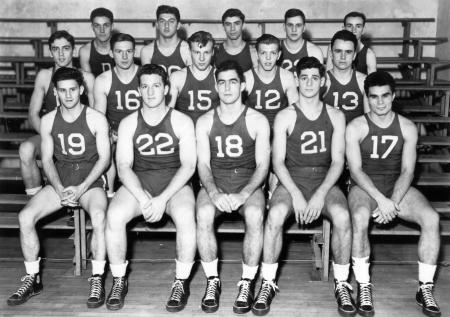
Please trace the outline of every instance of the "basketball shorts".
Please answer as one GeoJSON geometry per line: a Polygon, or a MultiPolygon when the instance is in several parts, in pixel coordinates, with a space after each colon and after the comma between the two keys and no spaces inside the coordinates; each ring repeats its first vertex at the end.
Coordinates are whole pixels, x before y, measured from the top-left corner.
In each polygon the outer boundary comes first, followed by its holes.
{"type": "Polygon", "coordinates": [[[216,169],[212,170],[212,172],[216,186],[223,192],[228,194],[235,193],[239,193],[249,182],[251,178],[254,173],[254,169],[237,168],[235,169],[216,169]]]}
{"type": "MultiPolygon", "coordinates": [[[[375,174],[371,175],[368,175],[374,184],[377,189],[386,197],[390,198],[392,196],[395,184],[399,176],[399,174],[375,174]]],[[[350,181],[350,188],[357,185],[355,181],[352,178],[350,181]]]]}
{"type": "MultiPolygon", "coordinates": [[[[91,171],[96,162],[86,162],[72,163],[68,162],[56,161],[55,164],[56,168],[62,184],[65,187],[72,186],[76,186],[80,184],[84,181],[91,171]]],[[[104,189],[105,189],[106,185],[106,180],[103,175],[92,183],[87,190],[98,187],[104,189]]]]}
{"type": "Polygon", "coordinates": [[[329,168],[325,167],[298,167],[294,168],[288,168],[291,177],[296,185],[300,190],[306,201],[308,202],[317,189],[322,183],[325,178],[329,168]]]}
{"type": "Polygon", "coordinates": [[[178,168],[174,168],[172,169],[151,170],[141,171],[135,171],[135,172],[139,179],[144,189],[148,191],[152,197],[160,195],[168,185],[178,170],[178,168]]]}

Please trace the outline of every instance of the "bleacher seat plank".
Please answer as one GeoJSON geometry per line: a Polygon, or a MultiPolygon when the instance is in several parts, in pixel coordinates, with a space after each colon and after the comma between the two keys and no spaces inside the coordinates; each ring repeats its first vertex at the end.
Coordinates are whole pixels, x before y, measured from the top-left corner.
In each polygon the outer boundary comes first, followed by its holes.
{"type": "Polygon", "coordinates": [[[27,133],[21,132],[19,133],[0,133],[0,142],[21,142],[31,137],[32,136],[36,135],[36,133],[27,133]]]}
{"type": "Polygon", "coordinates": [[[19,156],[18,150],[14,149],[13,150],[9,149],[0,149],[0,158],[18,158],[19,156]]]}
{"type": "Polygon", "coordinates": [[[24,205],[28,202],[29,198],[26,194],[0,194],[0,205],[15,205],[22,206],[24,205]]]}
{"type": "Polygon", "coordinates": [[[22,179],[21,172],[19,168],[0,168],[0,180],[6,181],[4,180],[15,181],[21,181],[22,179]]]}
{"type": "Polygon", "coordinates": [[[444,136],[420,136],[418,140],[418,144],[423,145],[442,146],[450,146],[450,137],[444,136]]]}
{"type": "Polygon", "coordinates": [[[28,117],[28,112],[10,111],[1,111],[0,114],[0,118],[11,119],[27,119],[28,117]]]}
{"type": "Polygon", "coordinates": [[[409,119],[417,123],[450,123],[450,117],[432,116],[426,116],[424,117],[410,117],[409,119]]]}
{"type": "Polygon", "coordinates": [[[420,154],[418,157],[417,161],[421,163],[450,163],[450,155],[444,154],[420,154]]]}
{"type": "MultiPolygon", "coordinates": [[[[419,227],[412,224],[407,224],[399,223],[393,226],[390,225],[378,227],[374,225],[370,233],[373,235],[390,235],[388,236],[397,235],[416,235],[414,236],[420,235],[420,231],[419,227]]],[[[441,232],[441,236],[450,236],[450,220],[440,220],[441,232]]]]}
{"type": "Polygon", "coordinates": [[[401,112],[408,113],[416,112],[425,113],[440,113],[441,110],[440,107],[432,106],[411,105],[402,105],[397,107],[397,110],[401,112]]]}
{"type": "Polygon", "coordinates": [[[417,178],[415,183],[420,186],[450,186],[450,173],[421,173],[417,178]]]}

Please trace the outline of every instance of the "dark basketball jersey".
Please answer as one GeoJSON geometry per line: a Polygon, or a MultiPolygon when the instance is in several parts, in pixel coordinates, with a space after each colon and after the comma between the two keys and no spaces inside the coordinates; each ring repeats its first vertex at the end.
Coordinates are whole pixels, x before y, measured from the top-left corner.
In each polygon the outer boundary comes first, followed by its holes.
{"type": "Polygon", "coordinates": [[[331,142],[334,129],[327,111],[325,103],[323,104],[321,113],[317,119],[313,120],[308,119],[299,108],[295,107],[297,117],[294,128],[291,133],[287,138],[286,145],[286,156],[285,161],[287,169],[299,167],[329,167],[331,163],[331,142]]]}
{"type": "Polygon", "coordinates": [[[386,128],[382,128],[373,123],[370,119],[367,114],[364,115],[368,124],[369,130],[367,135],[360,144],[362,164],[362,168],[365,173],[369,175],[384,174],[389,174],[394,175],[400,173],[401,169],[403,147],[404,141],[399,121],[398,114],[395,113],[394,121],[386,128]]]}
{"type": "Polygon", "coordinates": [[[92,40],[91,43],[89,62],[92,74],[96,77],[101,74],[101,73],[112,69],[114,65],[114,61],[112,57],[108,54],[102,54],[98,52],[95,48],[94,44],[94,40],[92,40]]]}
{"type": "Polygon", "coordinates": [[[96,143],[96,138],[92,133],[87,124],[86,118],[87,106],[83,106],[83,109],[77,119],[73,122],[66,122],[62,116],[61,112],[61,108],[57,108],[51,132],[51,134],[54,144],[54,156],[57,162],[77,163],[90,162],[94,162],[98,160],[98,155],[96,143]]]}
{"type": "Polygon", "coordinates": [[[174,108],[189,116],[195,123],[200,116],[210,110],[213,105],[217,105],[219,102],[218,94],[215,87],[214,68],[211,68],[210,73],[202,80],[196,79],[192,73],[190,67],[187,67],[187,73],[185,82],[183,87],[180,91],[174,108]]]}
{"type": "Polygon", "coordinates": [[[107,104],[106,115],[111,127],[115,131],[117,131],[120,121],[126,116],[140,108],[141,104],[141,98],[138,90],[139,84],[136,74],[131,81],[126,84],[121,82],[121,81],[117,75],[115,68],[111,69],[112,77],[111,86],[107,98],[107,104]]]}
{"type": "Polygon", "coordinates": [[[366,46],[364,46],[361,51],[359,51],[356,55],[356,57],[353,63],[354,69],[357,71],[367,75],[368,71],[367,66],[367,53],[368,47],[366,46]]]}
{"type": "Polygon", "coordinates": [[[276,72],[274,79],[271,82],[267,84],[262,81],[254,69],[251,70],[254,78],[254,83],[251,93],[250,91],[245,105],[255,109],[265,115],[268,120],[271,127],[272,127],[277,113],[288,106],[288,100],[283,88],[281,80],[280,69],[278,66],[276,72]]]}
{"type": "Polygon", "coordinates": [[[223,62],[227,60],[232,60],[237,62],[241,67],[244,72],[248,70],[253,68],[253,64],[251,58],[250,47],[247,42],[242,50],[242,51],[237,54],[233,55],[229,54],[225,49],[222,42],[218,47],[215,48],[214,55],[214,64],[216,68],[223,62]]]}
{"type": "Polygon", "coordinates": [[[239,168],[252,169],[256,168],[255,155],[255,140],[250,137],[246,124],[246,120],[245,119],[248,107],[245,107],[241,114],[235,122],[231,124],[224,124],[220,119],[216,108],[214,109],[213,122],[209,136],[211,159],[210,166],[214,176],[214,169],[234,169],[239,168]]]}
{"type": "Polygon", "coordinates": [[[296,66],[298,62],[301,58],[309,56],[308,53],[307,46],[307,42],[308,41],[304,40],[303,44],[299,51],[292,53],[289,51],[285,45],[284,41],[281,42],[281,52],[282,50],[281,59],[281,67],[294,73],[296,72],[296,66]]]}
{"type": "Polygon", "coordinates": [[[183,68],[187,66],[182,58],[180,50],[181,45],[182,41],[180,40],[177,45],[174,51],[171,55],[167,56],[162,54],[159,49],[156,40],[154,43],[154,50],[153,55],[151,59],[151,64],[157,64],[163,67],[167,71],[168,75],[175,71],[181,70],[183,68]]]}
{"type": "Polygon", "coordinates": [[[353,71],[351,79],[348,83],[344,85],[339,82],[333,75],[330,70],[328,73],[330,81],[330,86],[328,90],[323,97],[323,101],[327,104],[337,109],[341,110],[344,114],[346,119],[346,124],[352,120],[356,117],[364,114],[364,99],[356,78],[356,73],[357,72],[353,71]]]}
{"type": "Polygon", "coordinates": [[[181,165],[179,155],[179,139],[175,134],[171,122],[173,108],[169,108],[166,114],[163,118],[157,125],[153,126],[145,122],[142,114],[142,110],[138,111],[137,126],[133,137],[134,157],[133,170],[137,172],[143,171],[169,169],[179,168],[181,165]]]}

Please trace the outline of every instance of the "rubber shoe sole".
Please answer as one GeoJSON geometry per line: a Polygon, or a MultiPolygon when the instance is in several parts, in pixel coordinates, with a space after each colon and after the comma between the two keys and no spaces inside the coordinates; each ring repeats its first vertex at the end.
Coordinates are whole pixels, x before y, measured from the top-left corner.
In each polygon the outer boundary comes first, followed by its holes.
{"type": "Polygon", "coordinates": [[[219,305],[213,306],[207,306],[202,303],[201,306],[202,310],[206,313],[212,313],[216,312],[219,308],[219,305]]]}
{"type": "Polygon", "coordinates": [[[233,312],[237,314],[243,314],[247,313],[251,310],[251,306],[247,307],[242,307],[234,306],[233,304],[233,312]]]}
{"type": "Polygon", "coordinates": [[[252,310],[253,314],[257,315],[258,316],[263,316],[269,313],[270,311],[270,307],[269,307],[266,309],[257,309],[253,307],[252,310]]]}
{"type": "Polygon", "coordinates": [[[102,306],[105,302],[105,298],[103,298],[103,299],[97,302],[91,302],[87,301],[86,304],[88,308],[97,308],[102,306]]]}
{"type": "Polygon", "coordinates": [[[417,305],[420,305],[418,306],[422,307],[422,311],[426,316],[433,317],[441,317],[441,312],[435,312],[427,310],[420,302],[416,301],[417,305]]]}
{"type": "Polygon", "coordinates": [[[8,305],[11,306],[15,306],[20,305],[26,302],[32,297],[38,295],[43,291],[41,290],[37,291],[39,292],[34,292],[27,297],[23,298],[20,300],[12,300],[8,299],[7,302],[8,305]]]}

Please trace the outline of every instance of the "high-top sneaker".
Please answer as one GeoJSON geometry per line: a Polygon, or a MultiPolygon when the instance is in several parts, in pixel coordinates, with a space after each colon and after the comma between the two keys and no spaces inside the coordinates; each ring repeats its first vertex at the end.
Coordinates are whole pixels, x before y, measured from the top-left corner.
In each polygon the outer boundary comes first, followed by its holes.
{"type": "Polygon", "coordinates": [[[238,295],[234,303],[233,308],[234,313],[241,314],[246,313],[250,311],[252,306],[254,294],[254,281],[249,279],[241,279],[238,283],[239,290],[238,295]]]}
{"type": "Polygon", "coordinates": [[[96,274],[97,275],[92,275],[88,280],[90,283],[90,290],[89,297],[86,303],[88,308],[95,308],[99,307],[103,305],[105,300],[105,294],[104,279],[102,275],[96,274]]]}
{"type": "Polygon", "coordinates": [[[433,293],[434,283],[420,283],[418,290],[416,294],[416,300],[417,304],[421,306],[422,310],[425,315],[433,317],[437,317],[441,316],[441,312],[439,307],[436,302],[433,293]]]}
{"type": "Polygon", "coordinates": [[[358,312],[360,315],[369,317],[374,315],[375,312],[374,309],[372,297],[372,289],[373,285],[370,283],[358,283],[358,295],[357,306],[358,312]]]}
{"type": "Polygon", "coordinates": [[[208,278],[204,296],[203,296],[201,304],[202,310],[207,313],[212,313],[217,311],[219,307],[219,302],[221,290],[221,283],[220,279],[216,276],[213,276],[208,278]]]}
{"type": "Polygon", "coordinates": [[[43,287],[39,273],[35,274],[28,274],[22,277],[21,280],[22,284],[17,291],[12,294],[7,300],[7,305],[14,306],[19,305],[24,303],[30,298],[41,293],[43,289],[43,287]]]}
{"type": "Polygon", "coordinates": [[[113,284],[110,292],[106,301],[106,307],[110,310],[118,310],[122,308],[124,304],[124,300],[128,290],[128,284],[127,280],[125,276],[121,277],[113,277],[113,284]]]}
{"type": "Polygon", "coordinates": [[[267,280],[263,279],[261,285],[259,292],[253,304],[252,308],[252,312],[256,315],[261,316],[266,315],[270,311],[270,307],[272,300],[275,295],[279,290],[274,280],[267,280]]]}
{"type": "Polygon", "coordinates": [[[341,316],[351,316],[355,315],[356,311],[355,305],[351,296],[350,292],[352,292],[352,288],[350,284],[344,281],[340,281],[334,280],[335,286],[334,291],[338,307],[338,311],[341,316]]]}
{"type": "Polygon", "coordinates": [[[176,312],[180,311],[184,309],[187,303],[187,299],[189,295],[189,288],[187,283],[185,279],[175,279],[172,285],[171,295],[170,295],[169,299],[166,304],[166,310],[170,312],[176,312]]]}

